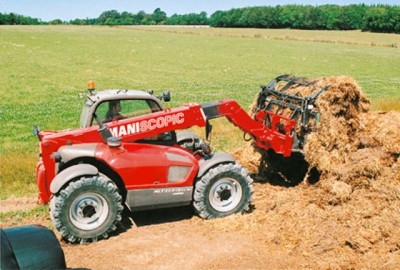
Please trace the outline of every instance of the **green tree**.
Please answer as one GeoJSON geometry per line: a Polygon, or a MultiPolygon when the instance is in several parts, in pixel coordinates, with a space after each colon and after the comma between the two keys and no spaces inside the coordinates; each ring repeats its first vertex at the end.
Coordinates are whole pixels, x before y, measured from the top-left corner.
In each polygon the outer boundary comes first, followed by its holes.
{"type": "Polygon", "coordinates": [[[165,21],[167,17],[166,13],[159,8],[156,8],[151,16],[151,20],[154,21],[155,24],[161,24],[165,21]]]}
{"type": "Polygon", "coordinates": [[[223,27],[224,25],[224,18],[225,12],[220,10],[218,10],[211,15],[210,20],[210,26],[217,27],[223,27]]]}
{"type": "Polygon", "coordinates": [[[101,14],[98,19],[100,24],[105,25],[113,25],[117,24],[121,16],[119,12],[116,10],[108,10],[110,11],[106,11],[101,14]]]}
{"type": "Polygon", "coordinates": [[[135,22],[134,15],[131,13],[125,11],[121,13],[120,16],[117,21],[119,25],[131,25],[135,24],[135,22]]]}
{"type": "Polygon", "coordinates": [[[365,15],[362,29],[365,31],[381,32],[394,33],[400,33],[400,6],[395,6],[379,5],[368,9],[365,15]]]}
{"type": "Polygon", "coordinates": [[[361,29],[363,20],[368,7],[363,4],[360,5],[351,5],[342,7],[341,22],[340,26],[341,25],[340,29],[343,30],[348,30],[361,29]]]}
{"type": "Polygon", "coordinates": [[[57,25],[64,24],[62,23],[64,22],[59,19],[55,19],[51,21],[50,20],[49,24],[53,25],[57,25]]]}
{"type": "Polygon", "coordinates": [[[38,19],[20,15],[13,13],[8,13],[10,14],[3,13],[5,14],[0,13],[0,24],[5,25],[31,25],[44,24],[38,19]]]}
{"type": "Polygon", "coordinates": [[[135,25],[140,25],[143,19],[145,18],[146,14],[144,11],[139,11],[138,13],[133,15],[133,20],[135,25]]]}
{"type": "Polygon", "coordinates": [[[174,14],[163,22],[167,25],[208,25],[209,23],[208,17],[206,12],[202,12],[198,14],[194,13],[180,15],[176,14],[174,14]]]}

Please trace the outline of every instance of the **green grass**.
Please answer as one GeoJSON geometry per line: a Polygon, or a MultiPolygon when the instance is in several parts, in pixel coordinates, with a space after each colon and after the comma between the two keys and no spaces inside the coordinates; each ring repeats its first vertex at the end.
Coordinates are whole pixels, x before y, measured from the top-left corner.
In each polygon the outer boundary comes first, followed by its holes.
{"type": "Polygon", "coordinates": [[[3,226],[8,227],[12,226],[21,225],[22,220],[23,221],[30,220],[36,220],[37,217],[43,217],[47,215],[49,210],[48,206],[36,206],[35,208],[28,210],[21,210],[5,212],[1,212],[0,215],[0,224],[3,226]]]}
{"type": "MultiPolygon", "coordinates": [[[[0,116],[0,179],[1,183],[0,200],[10,196],[36,193],[35,178],[35,165],[38,153],[37,139],[30,134],[34,124],[38,124],[43,129],[62,129],[78,127],[81,104],[77,94],[84,92],[87,80],[96,80],[97,89],[118,88],[151,89],[158,93],[165,89],[171,90],[173,102],[167,106],[176,106],[190,102],[200,103],[228,98],[236,99],[246,109],[259,91],[259,85],[268,82],[277,75],[287,73],[310,77],[349,75],[357,81],[374,104],[384,103],[373,108],[387,110],[392,106],[399,110],[400,96],[399,86],[400,82],[400,35],[395,35],[354,32],[331,32],[243,29],[148,28],[118,27],[36,26],[0,26],[0,60],[3,67],[0,71],[0,93],[1,97],[0,116]]],[[[240,133],[221,120],[217,125],[223,134],[213,134],[213,146],[220,150],[232,150],[240,145],[240,133]],[[237,134],[238,139],[231,140],[231,133],[237,134]]]]}
{"type": "Polygon", "coordinates": [[[362,32],[358,30],[346,31],[330,31],[308,30],[279,29],[237,28],[219,28],[197,27],[174,27],[152,26],[120,26],[118,27],[144,31],[177,33],[182,34],[192,34],[196,35],[234,37],[286,40],[304,41],[326,43],[349,44],[369,46],[376,46],[400,48],[400,38],[394,34],[385,34],[383,35],[378,33],[362,32]]]}

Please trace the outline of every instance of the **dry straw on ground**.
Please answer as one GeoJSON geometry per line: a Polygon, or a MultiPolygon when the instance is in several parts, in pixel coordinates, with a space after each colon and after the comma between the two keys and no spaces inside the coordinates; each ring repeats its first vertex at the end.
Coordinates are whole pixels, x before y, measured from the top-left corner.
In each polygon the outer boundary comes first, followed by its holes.
{"type": "MultiPolygon", "coordinates": [[[[369,112],[370,103],[357,83],[349,76],[316,79],[313,87],[321,88],[330,84],[330,89],[318,98],[316,105],[321,114],[320,123],[312,128],[306,139],[303,163],[299,162],[299,157],[286,159],[272,153],[254,148],[250,143],[233,154],[261,183],[272,183],[258,186],[255,193],[255,211],[249,217],[243,216],[248,226],[258,227],[259,236],[279,246],[283,244],[295,254],[300,253],[309,256],[310,267],[335,268],[374,268],[397,269],[400,258],[400,112],[369,112]],[[310,184],[309,178],[312,171],[317,175],[310,184]],[[278,166],[283,162],[284,166],[278,166]]],[[[292,91],[305,95],[316,89],[298,86],[292,91]]],[[[237,222],[232,219],[230,227],[237,222]]]]}

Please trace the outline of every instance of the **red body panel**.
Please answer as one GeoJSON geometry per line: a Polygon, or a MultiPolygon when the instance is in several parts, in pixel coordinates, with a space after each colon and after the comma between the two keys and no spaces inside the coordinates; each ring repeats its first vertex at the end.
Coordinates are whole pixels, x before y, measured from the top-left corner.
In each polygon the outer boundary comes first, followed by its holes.
{"type": "Polygon", "coordinates": [[[50,198],[51,195],[49,191],[49,186],[47,186],[48,181],[46,179],[45,167],[43,163],[42,159],[40,159],[37,165],[36,172],[36,177],[38,188],[39,188],[38,201],[39,204],[44,204],[48,202],[50,198]]]}
{"type": "Polygon", "coordinates": [[[185,150],[175,147],[156,145],[133,143],[127,143],[118,148],[111,148],[104,144],[99,144],[96,153],[96,158],[105,162],[115,171],[120,175],[124,182],[127,190],[147,188],[163,188],[170,187],[191,186],[199,168],[198,163],[191,153],[185,150]],[[188,167],[188,174],[183,178],[174,182],[168,182],[168,170],[172,166],[188,167]],[[169,159],[168,155],[172,156],[169,159]]]}

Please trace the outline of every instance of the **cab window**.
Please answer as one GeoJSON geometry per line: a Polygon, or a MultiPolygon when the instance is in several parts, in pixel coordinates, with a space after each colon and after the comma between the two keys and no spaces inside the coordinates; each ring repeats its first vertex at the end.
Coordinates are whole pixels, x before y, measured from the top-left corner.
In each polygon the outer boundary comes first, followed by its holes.
{"type": "MultiPolygon", "coordinates": [[[[103,102],[99,104],[96,110],[95,114],[101,119],[103,123],[139,116],[162,110],[155,101],[151,100],[144,100],[136,99],[134,100],[112,100],[103,102]]],[[[91,124],[94,124],[93,120],[91,124]]]]}

